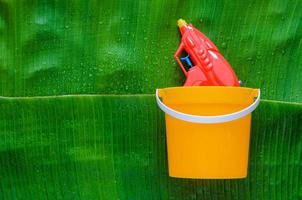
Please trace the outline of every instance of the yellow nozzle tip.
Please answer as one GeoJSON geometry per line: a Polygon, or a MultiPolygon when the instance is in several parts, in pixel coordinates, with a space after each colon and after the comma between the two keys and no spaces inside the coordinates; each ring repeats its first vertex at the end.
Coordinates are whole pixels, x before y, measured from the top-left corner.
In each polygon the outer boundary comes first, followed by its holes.
{"type": "Polygon", "coordinates": [[[180,19],[177,21],[178,27],[183,27],[181,26],[187,25],[186,21],[182,19],[180,19]]]}

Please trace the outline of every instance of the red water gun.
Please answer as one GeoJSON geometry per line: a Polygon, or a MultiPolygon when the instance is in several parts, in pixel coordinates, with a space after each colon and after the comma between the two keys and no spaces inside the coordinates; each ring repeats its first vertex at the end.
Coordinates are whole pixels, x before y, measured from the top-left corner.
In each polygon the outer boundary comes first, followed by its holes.
{"type": "Polygon", "coordinates": [[[184,73],[187,78],[185,82],[184,86],[240,86],[240,82],[237,78],[229,63],[227,62],[219,52],[218,49],[211,40],[198,30],[191,24],[187,24],[183,19],[179,19],[178,24],[182,38],[180,46],[175,54],[175,58],[179,64],[184,73]],[[182,55],[182,57],[178,57],[182,55]]]}

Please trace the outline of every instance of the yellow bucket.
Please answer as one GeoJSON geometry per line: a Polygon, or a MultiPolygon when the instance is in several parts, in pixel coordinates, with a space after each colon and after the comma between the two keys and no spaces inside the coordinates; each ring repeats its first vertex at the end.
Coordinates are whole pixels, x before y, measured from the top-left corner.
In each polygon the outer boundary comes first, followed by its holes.
{"type": "Polygon", "coordinates": [[[251,117],[251,113],[258,105],[260,101],[260,90],[241,87],[224,87],[203,86],[199,87],[179,87],[160,89],[156,90],[156,98],[158,106],[165,112],[169,173],[170,177],[209,179],[220,179],[243,178],[247,176],[249,147],[251,117]]]}

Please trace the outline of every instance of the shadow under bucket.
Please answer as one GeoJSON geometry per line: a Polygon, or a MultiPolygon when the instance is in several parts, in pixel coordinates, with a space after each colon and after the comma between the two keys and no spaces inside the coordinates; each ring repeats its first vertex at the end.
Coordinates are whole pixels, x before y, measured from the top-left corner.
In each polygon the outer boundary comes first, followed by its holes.
{"type": "Polygon", "coordinates": [[[243,178],[247,176],[249,148],[251,117],[251,112],[258,106],[260,99],[260,90],[240,87],[224,87],[203,86],[199,87],[179,87],[160,89],[156,90],[156,98],[158,106],[165,112],[169,175],[172,177],[204,179],[222,179],[243,178]]]}

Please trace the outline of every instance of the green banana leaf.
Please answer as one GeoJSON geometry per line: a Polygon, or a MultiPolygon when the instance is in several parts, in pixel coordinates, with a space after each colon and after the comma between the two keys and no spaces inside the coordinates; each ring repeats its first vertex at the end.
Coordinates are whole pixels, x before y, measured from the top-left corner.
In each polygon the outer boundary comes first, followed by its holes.
{"type": "Polygon", "coordinates": [[[118,94],[154,93],[154,88],[179,85],[183,83],[184,77],[176,63],[173,59],[173,55],[179,45],[180,37],[175,23],[180,16],[191,22],[213,40],[224,55],[229,61],[245,86],[261,88],[264,98],[269,99],[301,102],[302,94],[300,89],[302,84],[301,73],[302,59],[301,55],[302,33],[302,0],[296,0],[290,1],[278,0],[265,1],[261,0],[238,1],[234,0],[221,1],[194,1],[156,0],[152,1],[72,0],[2,0],[0,4],[0,29],[1,53],[0,94],[6,96],[27,96],[89,93],[118,94]]]}
{"type": "Polygon", "coordinates": [[[228,0],[223,1],[171,0],[138,1],[130,0],[118,1],[102,0],[0,0],[0,97],[0,150],[0,199],[174,199],[231,200],[278,199],[295,200],[302,199],[302,91],[302,0],[250,0],[246,1],[228,0]],[[230,63],[246,87],[261,88],[263,99],[259,107],[253,114],[249,172],[247,179],[235,180],[194,180],[170,178],[167,171],[164,114],[157,108],[153,94],[156,88],[182,85],[185,78],[173,57],[181,39],[175,22],[181,17],[190,22],[212,39],[230,63]]]}
{"type": "Polygon", "coordinates": [[[253,116],[253,124],[251,141],[249,174],[247,179],[231,180],[196,180],[169,178],[167,172],[167,164],[163,113],[159,111],[156,105],[154,96],[148,95],[110,96],[102,96],[89,95],[85,96],[77,96],[22,98],[0,98],[0,105],[0,170],[0,199],[7,199],[231,199],[302,199],[301,165],[302,159],[302,104],[284,103],[268,101],[263,101],[253,116]]]}

